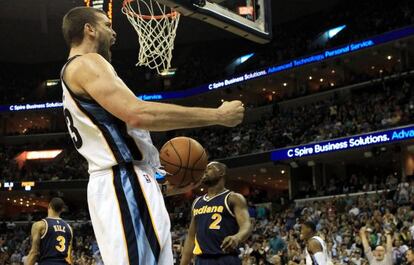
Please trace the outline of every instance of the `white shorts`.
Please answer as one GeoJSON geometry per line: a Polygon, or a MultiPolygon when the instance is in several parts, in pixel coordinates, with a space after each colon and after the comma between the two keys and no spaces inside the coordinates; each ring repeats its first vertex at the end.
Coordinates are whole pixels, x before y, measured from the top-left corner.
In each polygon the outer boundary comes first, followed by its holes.
{"type": "Polygon", "coordinates": [[[94,231],[101,254],[105,265],[173,265],[173,259],[169,216],[165,206],[162,194],[152,170],[144,167],[129,164],[115,166],[111,169],[92,173],[89,180],[87,193],[89,210],[94,231]]]}

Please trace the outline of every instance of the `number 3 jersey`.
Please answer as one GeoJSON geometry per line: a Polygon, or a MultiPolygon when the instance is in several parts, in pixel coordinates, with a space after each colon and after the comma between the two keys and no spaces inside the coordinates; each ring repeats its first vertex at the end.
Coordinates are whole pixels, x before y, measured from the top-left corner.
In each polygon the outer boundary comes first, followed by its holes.
{"type": "Polygon", "coordinates": [[[40,247],[40,251],[39,260],[40,264],[50,262],[62,264],[71,264],[70,256],[72,245],[73,233],[71,228],[64,220],[57,218],[46,218],[41,221],[45,221],[46,227],[44,234],[41,236],[40,247]]]}
{"type": "MultiPolygon", "coordinates": [[[[63,79],[63,74],[67,66],[73,60],[80,56],[73,56],[63,67],[61,73],[61,78],[63,93],[63,109],[65,121],[71,138],[78,152],[88,161],[89,169],[89,174],[98,171],[108,169],[116,165],[136,161],[140,161],[152,167],[156,172],[165,173],[160,168],[159,154],[157,148],[153,145],[149,131],[127,127],[126,123],[117,118],[107,111],[96,102],[92,100],[81,98],[73,93],[63,79]]],[[[124,106],[126,110],[130,106],[124,106]]]]}
{"type": "Polygon", "coordinates": [[[226,253],[221,249],[221,245],[225,237],[236,234],[239,229],[238,224],[233,213],[228,204],[228,198],[231,192],[230,190],[226,190],[221,193],[211,198],[207,199],[206,195],[199,197],[194,201],[192,211],[196,227],[195,244],[193,254],[201,256],[221,255],[230,254],[237,254],[237,249],[230,253],[226,253]]]}

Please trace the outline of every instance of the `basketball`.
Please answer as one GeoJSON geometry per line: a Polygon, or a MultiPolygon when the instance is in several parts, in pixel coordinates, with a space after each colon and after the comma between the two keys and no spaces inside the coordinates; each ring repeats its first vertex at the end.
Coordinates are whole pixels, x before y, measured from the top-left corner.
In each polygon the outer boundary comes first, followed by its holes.
{"type": "Polygon", "coordinates": [[[186,137],[176,137],[165,143],[161,149],[160,154],[160,160],[165,169],[168,173],[166,177],[170,184],[180,187],[184,187],[193,182],[198,182],[201,178],[205,170],[208,160],[207,154],[202,145],[192,138],[186,137]]]}

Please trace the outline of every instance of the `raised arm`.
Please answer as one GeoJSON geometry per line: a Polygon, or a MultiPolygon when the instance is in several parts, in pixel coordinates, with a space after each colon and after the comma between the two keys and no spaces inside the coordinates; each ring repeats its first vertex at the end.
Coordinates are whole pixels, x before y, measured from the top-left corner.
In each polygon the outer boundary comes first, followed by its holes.
{"type": "Polygon", "coordinates": [[[218,125],[233,127],[241,123],[244,115],[244,107],[240,101],[225,102],[218,108],[207,108],[185,107],[172,104],[160,103],[143,101],[139,100],[118,76],[110,64],[101,56],[94,53],[90,53],[75,59],[70,63],[65,71],[64,77],[65,81],[70,87],[75,94],[89,98],[94,100],[112,114],[123,121],[131,127],[146,129],[152,131],[163,131],[176,129],[218,125]]]}
{"type": "Polygon", "coordinates": [[[250,236],[252,229],[252,224],[251,224],[246,200],[242,194],[236,193],[231,193],[228,198],[228,202],[233,211],[239,227],[239,230],[237,234],[226,237],[223,241],[221,246],[223,250],[232,249],[236,248],[239,244],[245,241],[250,236]]]}
{"type": "Polygon", "coordinates": [[[46,228],[45,223],[42,221],[38,221],[32,225],[31,234],[32,242],[30,251],[28,255],[26,265],[34,265],[36,262],[38,258],[40,250],[40,243],[41,237],[44,232],[46,228]]]}
{"type": "Polygon", "coordinates": [[[189,265],[193,256],[193,251],[195,244],[195,238],[196,226],[193,214],[192,216],[191,221],[189,228],[188,234],[185,241],[184,246],[182,250],[182,254],[181,258],[180,265],[189,265]]]}
{"type": "Polygon", "coordinates": [[[365,253],[369,252],[370,248],[370,247],[366,234],[366,227],[361,227],[360,232],[359,232],[362,243],[364,250],[365,253]]]}
{"type": "Polygon", "coordinates": [[[385,230],[386,238],[386,253],[392,253],[393,249],[393,242],[391,233],[392,233],[391,231],[387,230],[385,230]]]}

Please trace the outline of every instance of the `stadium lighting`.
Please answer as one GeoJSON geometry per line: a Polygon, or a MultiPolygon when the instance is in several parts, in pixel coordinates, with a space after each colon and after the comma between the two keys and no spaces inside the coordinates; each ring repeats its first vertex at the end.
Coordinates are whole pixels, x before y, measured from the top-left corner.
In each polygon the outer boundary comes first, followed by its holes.
{"type": "Polygon", "coordinates": [[[388,58],[386,59],[391,60],[392,58],[392,56],[390,55],[386,57],[388,58]]]}
{"type": "Polygon", "coordinates": [[[166,77],[170,76],[174,76],[176,72],[177,69],[175,68],[170,68],[169,70],[165,70],[160,73],[160,75],[166,77]]]}
{"type": "Polygon", "coordinates": [[[314,78],[311,76],[309,76],[309,80],[312,80],[314,78]]]}
{"type": "Polygon", "coordinates": [[[46,86],[49,87],[54,86],[58,84],[60,80],[58,79],[53,79],[49,80],[46,80],[46,86]]]}
{"type": "Polygon", "coordinates": [[[325,80],[322,78],[321,77],[320,82],[323,82],[325,80]]]}
{"type": "Polygon", "coordinates": [[[287,85],[287,83],[283,83],[283,86],[286,87],[287,85]]]}
{"type": "Polygon", "coordinates": [[[337,35],[340,32],[346,28],[346,25],[342,25],[331,29],[327,31],[328,38],[330,39],[337,35]]]}
{"type": "Polygon", "coordinates": [[[254,56],[254,53],[251,53],[240,57],[239,60],[240,64],[244,63],[245,62],[249,59],[254,56]]]}
{"type": "Polygon", "coordinates": [[[53,150],[35,151],[25,151],[26,153],[26,160],[46,159],[53,159],[57,156],[64,150],[60,149],[57,149],[59,150],[53,150]]]}

